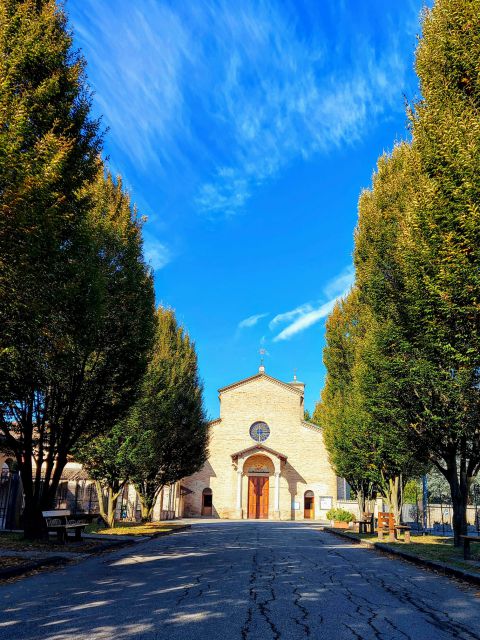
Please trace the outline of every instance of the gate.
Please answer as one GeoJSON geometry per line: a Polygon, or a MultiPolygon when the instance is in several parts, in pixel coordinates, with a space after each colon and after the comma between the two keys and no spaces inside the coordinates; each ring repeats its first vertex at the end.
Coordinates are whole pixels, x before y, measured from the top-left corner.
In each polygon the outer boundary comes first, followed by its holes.
{"type": "Polygon", "coordinates": [[[19,486],[19,474],[14,472],[13,473],[8,469],[2,469],[0,473],[0,529],[11,529],[16,528],[17,505],[17,501],[19,486]]]}

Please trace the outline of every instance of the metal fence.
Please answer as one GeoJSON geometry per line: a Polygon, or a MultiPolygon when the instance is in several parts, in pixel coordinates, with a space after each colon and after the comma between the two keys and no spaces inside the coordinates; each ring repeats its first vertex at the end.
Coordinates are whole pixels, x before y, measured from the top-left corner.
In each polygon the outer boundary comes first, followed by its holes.
{"type": "Polygon", "coordinates": [[[22,495],[19,474],[12,472],[8,469],[2,469],[0,473],[0,529],[12,529],[18,527],[18,518],[21,505],[22,495]]]}
{"type": "MultiPolygon", "coordinates": [[[[439,535],[453,535],[453,508],[450,496],[442,495],[433,497],[435,498],[427,503],[424,507],[420,499],[416,503],[403,505],[402,514],[402,518],[404,522],[408,523],[418,530],[424,530],[423,522],[425,522],[427,531],[439,535]]],[[[467,520],[469,533],[480,535],[480,487],[473,487],[471,503],[467,507],[467,520]]]]}
{"type": "Polygon", "coordinates": [[[73,516],[99,514],[98,498],[95,485],[92,481],[84,480],[62,480],[59,485],[56,496],[55,508],[69,509],[73,516]]]}
{"type": "MultiPolygon", "coordinates": [[[[95,484],[92,480],[83,478],[70,478],[61,479],[52,508],[58,509],[68,509],[74,517],[80,518],[89,516],[92,520],[99,515],[99,503],[95,484]]],[[[22,516],[24,504],[22,486],[19,474],[3,468],[0,475],[0,529],[22,529],[22,516]]],[[[140,501],[133,485],[126,485],[118,499],[115,519],[119,521],[139,521],[141,517],[140,501]]],[[[154,519],[173,519],[176,515],[175,511],[162,509],[162,506],[158,500],[154,513],[154,519]]],[[[162,504],[169,503],[170,489],[166,488],[166,499],[162,504]]]]}
{"type": "MultiPolygon", "coordinates": [[[[73,516],[89,515],[93,517],[99,514],[98,498],[93,481],[79,480],[75,481],[62,480],[58,488],[54,505],[56,509],[62,508],[70,510],[73,516]]],[[[21,520],[23,508],[23,492],[20,477],[18,473],[3,469],[0,474],[0,529],[12,529],[21,528],[21,520]]]]}

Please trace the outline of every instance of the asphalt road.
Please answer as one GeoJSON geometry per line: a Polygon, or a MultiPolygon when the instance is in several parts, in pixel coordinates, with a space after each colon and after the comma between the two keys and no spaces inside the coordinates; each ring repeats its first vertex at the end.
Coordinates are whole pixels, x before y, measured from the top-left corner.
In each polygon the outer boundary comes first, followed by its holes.
{"type": "Polygon", "coordinates": [[[165,640],[253,640],[321,638],[327,639],[434,640],[480,640],[480,599],[474,589],[409,564],[348,543],[320,531],[316,527],[294,523],[252,522],[224,522],[195,524],[191,530],[143,543],[0,587],[0,639],[5,640],[165,640]]]}

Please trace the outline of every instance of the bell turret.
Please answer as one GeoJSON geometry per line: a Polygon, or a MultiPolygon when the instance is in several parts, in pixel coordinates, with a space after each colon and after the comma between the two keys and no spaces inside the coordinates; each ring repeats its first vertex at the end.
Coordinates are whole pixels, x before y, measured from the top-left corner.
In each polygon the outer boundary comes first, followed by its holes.
{"type": "Polygon", "coordinates": [[[303,393],[305,388],[305,383],[300,381],[297,379],[296,370],[295,371],[293,381],[289,382],[290,385],[295,388],[299,390],[303,393]]]}

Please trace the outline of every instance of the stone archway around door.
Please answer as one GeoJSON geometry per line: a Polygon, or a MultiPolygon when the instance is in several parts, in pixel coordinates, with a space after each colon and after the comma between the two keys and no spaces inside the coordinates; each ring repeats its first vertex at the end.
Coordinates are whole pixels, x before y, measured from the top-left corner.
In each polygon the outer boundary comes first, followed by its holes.
{"type": "Polygon", "coordinates": [[[258,444],[230,455],[236,468],[237,477],[236,508],[237,517],[241,519],[245,517],[261,517],[256,514],[262,512],[262,518],[267,517],[279,519],[280,515],[280,487],[281,465],[286,463],[287,456],[261,444],[258,444]],[[252,488],[252,502],[255,495],[255,501],[259,496],[268,497],[268,506],[264,505],[253,511],[253,503],[250,503],[251,508],[249,512],[249,497],[245,493],[245,489],[250,489],[254,482],[250,483],[249,476],[266,477],[268,474],[268,492],[265,482],[257,482],[263,486],[252,488]],[[245,479],[248,486],[243,487],[245,479]],[[267,515],[263,515],[266,509],[267,515]]]}
{"type": "Polygon", "coordinates": [[[248,458],[244,464],[243,470],[248,479],[247,519],[268,519],[270,508],[270,477],[274,475],[275,469],[272,461],[268,456],[256,454],[248,458]]]}

